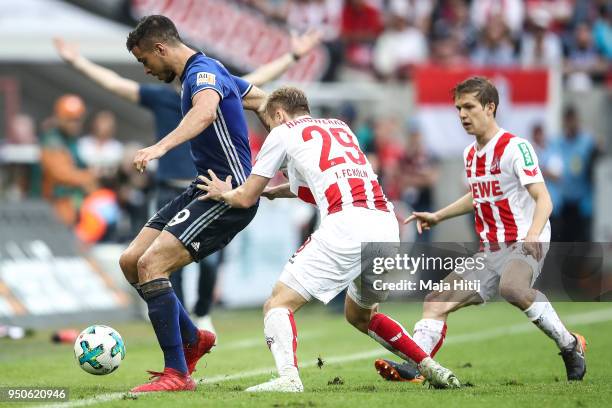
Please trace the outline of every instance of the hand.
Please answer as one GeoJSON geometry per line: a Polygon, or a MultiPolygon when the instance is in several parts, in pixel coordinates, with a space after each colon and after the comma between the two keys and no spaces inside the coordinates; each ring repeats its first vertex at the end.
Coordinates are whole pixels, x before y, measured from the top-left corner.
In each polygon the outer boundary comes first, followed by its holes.
{"type": "Polygon", "coordinates": [[[78,50],[78,46],[75,44],[71,44],[67,43],[61,38],[58,37],[53,39],[54,45],[60,57],[65,61],[72,64],[81,56],[78,50]]]}
{"type": "Polygon", "coordinates": [[[300,57],[302,57],[307,54],[315,47],[320,43],[322,35],[321,31],[314,29],[309,29],[307,32],[300,36],[298,36],[292,33],[291,38],[291,52],[300,57]]]}
{"type": "Polygon", "coordinates": [[[434,213],[426,212],[413,212],[412,215],[405,219],[403,223],[407,224],[415,220],[416,220],[416,224],[417,230],[419,234],[426,230],[430,230],[434,226],[440,221],[438,216],[434,213]]]}
{"type": "Polygon", "coordinates": [[[140,172],[144,172],[149,161],[157,159],[165,154],[165,151],[159,146],[156,144],[137,151],[135,156],[133,160],[133,164],[136,169],[140,172]]]}
{"type": "Polygon", "coordinates": [[[536,261],[540,261],[542,254],[542,246],[539,240],[538,234],[528,233],[523,243],[523,252],[527,255],[533,256],[536,261]]]}
{"type": "Polygon", "coordinates": [[[207,177],[201,175],[197,178],[203,182],[203,184],[197,184],[196,187],[201,190],[206,191],[206,194],[197,198],[200,200],[204,200],[211,199],[217,201],[222,201],[221,198],[222,194],[232,190],[232,186],[231,182],[232,176],[228,175],[224,181],[220,180],[213,171],[209,169],[208,172],[210,178],[205,178],[207,177]]]}

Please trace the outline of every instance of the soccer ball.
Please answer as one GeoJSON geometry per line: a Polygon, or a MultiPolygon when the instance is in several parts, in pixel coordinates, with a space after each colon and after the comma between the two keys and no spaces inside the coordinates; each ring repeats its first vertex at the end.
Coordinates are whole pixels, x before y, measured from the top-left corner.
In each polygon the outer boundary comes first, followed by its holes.
{"type": "Polygon", "coordinates": [[[74,345],[74,350],[76,359],[80,367],[85,371],[91,374],[98,375],[105,375],[111,373],[117,369],[124,358],[125,358],[126,350],[123,340],[117,331],[110,327],[102,325],[92,325],[81,332],[77,338],[74,345]]]}

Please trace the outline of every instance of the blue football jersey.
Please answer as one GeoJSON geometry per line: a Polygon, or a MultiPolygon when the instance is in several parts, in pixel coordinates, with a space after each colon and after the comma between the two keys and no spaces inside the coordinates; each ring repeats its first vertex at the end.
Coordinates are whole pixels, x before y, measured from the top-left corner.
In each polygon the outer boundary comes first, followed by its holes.
{"type": "Polygon", "coordinates": [[[197,93],[206,89],[212,89],[220,95],[220,101],[217,110],[217,119],[200,134],[190,141],[192,158],[199,174],[207,174],[207,170],[211,169],[222,180],[231,175],[234,186],[244,183],[251,171],[251,155],[248,137],[248,131],[242,105],[242,97],[250,91],[251,85],[247,82],[231,75],[221,63],[200,53],[195,53],[187,62],[181,78],[182,87],[181,96],[181,108],[183,116],[192,108],[192,99],[197,93]]]}

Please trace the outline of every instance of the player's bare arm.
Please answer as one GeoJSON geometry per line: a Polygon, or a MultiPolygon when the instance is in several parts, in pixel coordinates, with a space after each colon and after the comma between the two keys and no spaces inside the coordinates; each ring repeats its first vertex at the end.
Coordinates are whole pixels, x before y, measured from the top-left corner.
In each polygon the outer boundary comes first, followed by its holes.
{"type": "Polygon", "coordinates": [[[415,220],[418,233],[421,234],[424,230],[428,230],[432,227],[445,220],[458,216],[469,213],[473,210],[473,202],[472,193],[469,192],[451,204],[433,213],[429,212],[413,212],[412,215],[404,220],[404,224],[407,224],[415,220]]]}
{"type": "Polygon", "coordinates": [[[268,198],[269,200],[273,200],[279,198],[294,198],[298,197],[290,190],[290,183],[285,183],[280,185],[272,187],[266,187],[261,196],[268,198]]]}
{"type": "Polygon", "coordinates": [[[304,56],[307,54],[320,43],[322,33],[318,30],[312,29],[300,36],[292,34],[291,39],[291,50],[280,57],[262,66],[242,78],[256,86],[260,86],[279,77],[304,56]]]}
{"type": "Polygon", "coordinates": [[[156,159],[164,155],[168,151],[180,144],[185,142],[197,136],[213,122],[217,117],[216,109],[220,101],[220,97],[218,93],[211,89],[206,89],[197,93],[193,98],[193,106],[187,113],[179,124],[176,129],[171,132],[157,143],[144,149],[139,150],[136,154],[133,163],[136,169],[142,172],[146,167],[149,161],[156,159]]]}
{"type": "Polygon", "coordinates": [[[232,190],[231,176],[228,176],[225,181],[220,180],[212,170],[208,170],[209,178],[202,175],[197,177],[203,184],[197,184],[197,188],[206,192],[203,196],[199,197],[200,200],[206,200],[210,199],[227,203],[231,208],[248,208],[254,205],[262,194],[270,179],[259,175],[251,174],[243,184],[232,190]]]}
{"type": "Polygon", "coordinates": [[[539,237],[547,222],[552,212],[553,206],[549,193],[544,182],[527,184],[525,187],[530,195],[536,203],[535,209],[531,225],[525,238],[524,249],[538,261],[542,255],[542,249],[539,241],[539,237]]]}
{"type": "Polygon", "coordinates": [[[63,60],[85,76],[92,80],[105,89],[131,102],[135,103],[139,103],[139,84],[135,81],[122,77],[113,71],[94,63],[81,55],[77,44],[65,42],[62,38],[54,38],[54,45],[59,55],[63,60]]]}
{"type": "Polygon", "coordinates": [[[271,129],[270,119],[267,115],[265,111],[265,106],[267,98],[267,93],[256,86],[253,86],[249,92],[243,97],[242,101],[243,109],[253,111],[258,117],[261,122],[268,131],[271,129]]]}

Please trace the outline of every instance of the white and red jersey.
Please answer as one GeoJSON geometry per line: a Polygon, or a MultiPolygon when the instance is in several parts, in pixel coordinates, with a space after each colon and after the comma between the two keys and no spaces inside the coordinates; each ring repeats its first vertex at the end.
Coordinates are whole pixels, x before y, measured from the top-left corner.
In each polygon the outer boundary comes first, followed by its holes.
{"type": "Polygon", "coordinates": [[[291,191],[303,200],[316,204],[320,211],[322,219],[329,215],[340,211],[347,206],[359,207],[388,212],[393,211],[393,206],[386,198],[371,165],[358,145],[357,138],[345,123],[336,119],[315,119],[309,116],[302,116],[273,129],[267,137],[258,155],[251,173],[272,179],[279,169],[286,166],[291,191]]]}
{"type": "MultiPolygon", "coordinates": [[[[529,194],[525,186],[534,183],[545,182],[538,166],[538,160],[530,143],[526,140],[515,136],[501,128],[496,135],[479,151],[475,141],[464,150],[464,164],[473,199],[476,231],[482,243],[523,241],[531,225],[535,209],[535,201],[529,194]]],[[[540,236],[540,241],[545,242],[550,241],[550,225],[548,221],[540,236]]]]}

